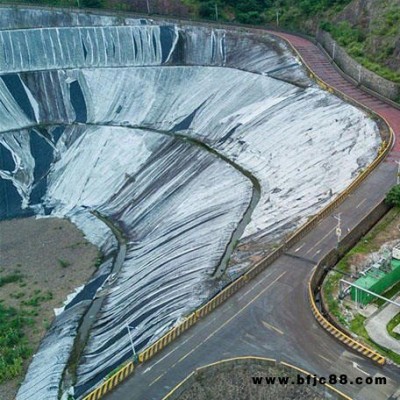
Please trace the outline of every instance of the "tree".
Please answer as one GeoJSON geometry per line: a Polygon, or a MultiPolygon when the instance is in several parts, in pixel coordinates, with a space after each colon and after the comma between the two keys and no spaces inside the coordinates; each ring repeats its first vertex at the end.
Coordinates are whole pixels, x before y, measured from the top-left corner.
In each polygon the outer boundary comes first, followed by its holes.
{"type": "Polygon", "coordinates": [[[93,8],[101,8],[105,5],[104,4],[103,0],[80,0],[80,3],[82,7],[93,8]]]}
{"type": "Polygon", "coordinates": [[[388,193],[385,200],[387,204],[391,205],[392,206],[400,207],[400,185],[396,185],[392,187],[388,193]]]}

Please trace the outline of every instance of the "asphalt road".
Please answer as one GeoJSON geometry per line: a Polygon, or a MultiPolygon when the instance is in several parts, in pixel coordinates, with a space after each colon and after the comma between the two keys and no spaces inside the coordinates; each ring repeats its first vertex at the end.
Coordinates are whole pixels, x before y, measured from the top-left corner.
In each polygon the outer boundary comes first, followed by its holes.
{"type": "MultiPolygon", "coordinates": [[[[308,303],[307,284],[316,261],[320,259],[336,245],[336,221],[331,214],[308,235],[255,279],[251,281],[230,299],[148,362],[139,366],[132,377],[113,391],[106,399],[142,400],[161,399],[177,384],[196,368],[226,358],[250,355],[268,357],[287,362],[321,376],[332,374],[347,374],[349,378],[372,376],[387,376],[387,384],[382,386],[358,385],[336,386],[339,390],[359,400],[383,400],[395,395],[400,383],[400,369],[392,365],[381,367],[349,350],[321,328],[314,318],[308,303]]],[[[394,182],[398,166],[384,162],[366,182],[334,212],[341,213],[343,230],[351,229],[382,199],[382,195],[394,182]]]]}
{"type": "MultiPolygon", "coordinates": [[[[381,164],[368,179],[331,214],[318,224],[316,228],[263,272],[245,286],[224,304],[202,320],[156,356],[136,369],[134,375],[107,396],[108,400],[159,400],[196,368],[219,360],[239,356],[263,356],[287,362],[321,376],[347,374],[350,380],[360,377],[386,376],[386,385],[337,385],[336,388],[355,399],[370,400],[400,399],[400,368],[390,364],[382,367],[350,350],[321,328],[314,318],[308,302],[307,284],[315,263],[336,246],[336,214],[341,213],[343,235],[354,228],[383,198],[396,179],[399,150],[398,142],[386,161],[381,164]]],[[[400,133],[400,111],[394,109],[351,85],[337,73],[317,47],[304,39],[291,35],[279,34],[292,42],[315,70],[324,74],[324,80],[355,98],[384,115],[395,131],[397,137],[400,133]]]]}

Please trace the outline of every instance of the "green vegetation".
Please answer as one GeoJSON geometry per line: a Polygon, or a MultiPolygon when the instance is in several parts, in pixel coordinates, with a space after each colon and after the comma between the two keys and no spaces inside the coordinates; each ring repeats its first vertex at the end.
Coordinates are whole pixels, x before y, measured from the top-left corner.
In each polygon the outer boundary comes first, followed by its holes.
{"type": "MultiPolygon", "coordinates": [[[[9,297],[19,301],[18,307],[11,307],[4,304],[4,298],[0,302],[0,384],[8,380],[15,378],[23,373],[24,361],[30,357],[32,350],[26,335],[27,329],[31,330],[35,333],[33,327],[36,323],[34,317],[38,316],[40,310],[36,310],[42,303],[53,299],[53,294],[49,291],[43,294],[39,288],[31,292],[31,297],[26,300],[21,300],[30,292],[15,291],[16,287],[28,286],[23,280],[24,276],[19,271],[0,277],[0,286],[11,284],[19,284],[12,287],[8,292],[9,297]]],[[[28,287],[32,291],[32,284],[28,287]]]]}
{"type": "Polygon", "coordinates": [[[388,193],[385,200],[388,205],[399,207],[400,205],[400,185],[396,185],[392,187],[388,193]]]}
{"type": "MultiPolygon", "coordinates": [[[[20,3],[36,5],[42,5],[62,7],[74,7],[101,8],[105,6],[106,2],[102,0],[23,0],[19,1],[13,1],[16,3],[20,3]]],[[[5,0],[1,0],[0,3],[10,3],[10,1],[5,0]]]]}
{"type": "Polygon", "coordinates": [[[379,345],[369,338],[369,336],[366,330],[364,325],[366,318],[363,316],[358,314],[350,323],[350,330],[359,336],[368,345],[376,349],[379,353],[388,358],[389,358],[398,364],[400,364],[400,355],[394,352],[379,345]]]}
{"type": "Polygon", "coordinates": [[[383,46],[380,50],[373,53],[368,48],[367,36],[363,31],[356,27],[352,27],[348,22],[344,21],[338,24],[332,23],[322,23],[321,27],[331,33],[334,38],[340,45],[344,47],[349,55],[356,60],[366,68],[389,80],[400,83],[400,73],[397,73],[386,66],[384,64],[386,60],[394,51],[394,46],[383,46]]]}
{"type": "Polygon", "coordinates": [[[400,334],[393,332],[393,329],[400,324],[400,312],[388,323],[387,328],[388,333],[393,337],[398,340],[400,340],[400,334]]]}
{"type": "MultiPolygon", "coordinates": [[[[339,282],[343,275],[335,271],[340,271],[350,273],[350,268],[352,256],[359,254],[367,254],[379,250],[379,241],[375,240],[378,234],[383,232],[400,216],[400,208],[395,207],[390,210],[358,243],[358,244],[347,253],[344,256],[335,267],[335,270],[330,272],[324,282],[323,289],[323,295],[330,313],[344,326],[357,335],[368,345],[374,348],[385,356],[400,364],[400,355],[388,349],[382,347],[370,339],[364,325],[366,318],[360,314],[356,314],[350,322],[347,322],[342,313],[337,297],[339,282]]],[[[384,297],[390,298],[400,291],[400,282],[399,282],[384,293],[384,297]]],[[[400,321],[400,314],[399,314],[389,324],[387,328],[392,330],[400,321]]],[[[384,301],[380,299],[375,299],[374,303],[379,306],[383,305],[384,301]]]]}
{"type": "MultiPolygon", "coordinates": [[[[388,290],[382,294],[382,296],[390,299],[398,293],[400,292],[400,282],[398,282],[398,283],[394,285],[388,290]]],[[[379,299],[374,300],[374,304],[375,304],[379,307],[383,305],[385,302],[384,300],[377,298],[379,299]]]]}
{"type": "Polygon", "coordinates": [[[125,368],[125,367],[127,363],[123,363],[125,364],[122,364],[117,367],[109,373],[107,375],[104,379],[104,381],[108,380],[110,378],[124,368],[125,368]]]}
{"type": "MultiPolygon", "coordinates": [[[[340,311],[338,302],[336,297],[334,294],[338,287],[339,281],[343,276],[341,273],[335,271],[339,271],[347,273],[350,273],[350,263],[351,257],[357,254],[367,254],[379,250],[379,246],[374,243],[374,240],[378,234],[386,230],[393,220],[399,216],[400,212],[400,208],[392,208],[378,224],[377,224],[348,252],[344,256],[335,267],[335,270],[330,272],[325,280],[323,290],[329,311],[337,318],[340,323],[346,325],[346,321],[340,311]]],[[[399,283],[382,295],[387,297],[391,297],[395,294],[393,291],[400,287],[399,283]]],[[[377,299],[376,303],[380,302],[383,300],[377,299]]]]}
{"type": "Polygon", "coordinates": [[[18,282],[22,281],[23,276],[19,271],[15,271],[15,273],[0,277],[0,287],[10,283],[18,282]]]}
{"type": "Polygon", "coordinates": [[[24,299],[21,303],[21,304],[27,306],[36,307],[40,306],[41,303],[51,300],[53,298],[53,294],[50,291],[45,294],[40,294],[41,290],[36,290],[34,294],[30,299],[25,301],[24,299]]]}
{"type": "Polygon", "coordinates": [[[27,317],[25,312],[11,307],[6,307],[0,303],[0,384],[21,374],[23,367],[23,361],[29,358],[32,351],[22,329],[33,324],[33,320],[27,317]]]}
{"type": "Polygon", "coordinates": [[[363,315],[357,314],[350,323],[349,328],[350,326],[351,331],[357,334],[358,336],[368,340],[369,336],[366,330],[364,324],[366,319],[363,315]]]}
{"type": "Polygon", "coordinates": [[[94,266],[96,269],[99,268],[102,263],[103,263],[104,259],[104,258],[103,254],[99,251],[98,250],[98,254],[94,262],[94,266]]]}
{"type": "Polygon", "coordinates": [[[59,264],[62,268],[66,268],[70,266],[71,266],[71,262],[67,261],[68,260],[59,259],[57,260],[59,264]]]}
{"type": "MultiPolygon", "coordinates": [[[[400,83],[400,71],[387,60],[391,57],[395,59],[396,44],[400,35],[400,7],[394,2],[389,1],[379,7],[379,11],[373,10],[375,14],[367,27],[364,20],[353,26],[347,21],[338,22],[337,16],[352,0],[203,0],[165,0],[161,2],[149,2],[150,14],[168,14],[183,17],[197,18],[247,24],[256,25],[276,25],[278,18],[280,27],[310,34],[314,34],[319,26],[330,32],[333,36],[346,50],[350,55],[368,69],[392,81],[400,83]]],[[[62,7],[102,8],[143,13],[148,13],[146,1],[131,0],[21,0],[21,3],[28,3],[62,7]]],[[[0,2],[8,2],[8,0],[0,0],[0,2]]]]}

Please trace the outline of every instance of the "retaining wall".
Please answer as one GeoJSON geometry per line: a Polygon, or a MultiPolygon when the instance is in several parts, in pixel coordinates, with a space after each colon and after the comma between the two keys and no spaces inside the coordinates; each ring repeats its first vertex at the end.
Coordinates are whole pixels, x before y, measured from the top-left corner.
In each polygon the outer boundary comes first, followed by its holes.
{"type": "Polygon", "coordinates": [[[328,32],[322,30],[318,30],[316,37],[318,43],[323,47],[330,57],[345,74],[349,76],[360,85],[365,87],[384,97],[396,102],[400,102],[400,84],[390,81],[365,68],[347,54],[347,53],[332,37],[328,32]]]}

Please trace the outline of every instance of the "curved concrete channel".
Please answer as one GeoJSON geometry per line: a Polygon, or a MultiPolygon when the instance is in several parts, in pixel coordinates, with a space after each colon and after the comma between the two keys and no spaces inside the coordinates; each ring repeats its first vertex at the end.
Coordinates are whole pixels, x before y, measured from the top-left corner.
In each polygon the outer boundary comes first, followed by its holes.
{"type": "MultiPolygon", "coordinates": [[[[62,388],[67,389],[70,385],[74,385],[76,381],[76,367],[89,336],[90,330],[102,305],[109,288],[111,288],[121,269],[127,252],[127,239],[124,233],[115,223],[105,216],[94,210],[89,211],[110,228],[118,242],[118,247],[109,276],[97,291],[92,303],[83,317],[78,329],[73,350],[65,370],[63,381],[61,383],[62,388]]],[[[237,225],[228,244],[221,260],[216,267],[214,275],[216,279],[221,278],[226,270],[230,257],[251,218],[252,213],[260,198],[260,185],[257,179],[248,171],[208,145],[198,140],[183,134],[176,134],[172,132],[153,129],[135,126],[125,126],[125,128],[129,128],[155,132],[156,133],[173,137],[197,147],[198,147],[229,164],[252,182],[252,195],[251,200],[242,218],[237,225]]],[[[87,124],[85,125],[99,126],[95,124],[87,124]]],[[[110,124],[108,126],[120,126],[110,124]]],[[[227,281],[222,287],[226,285],[227,281]]]]}

